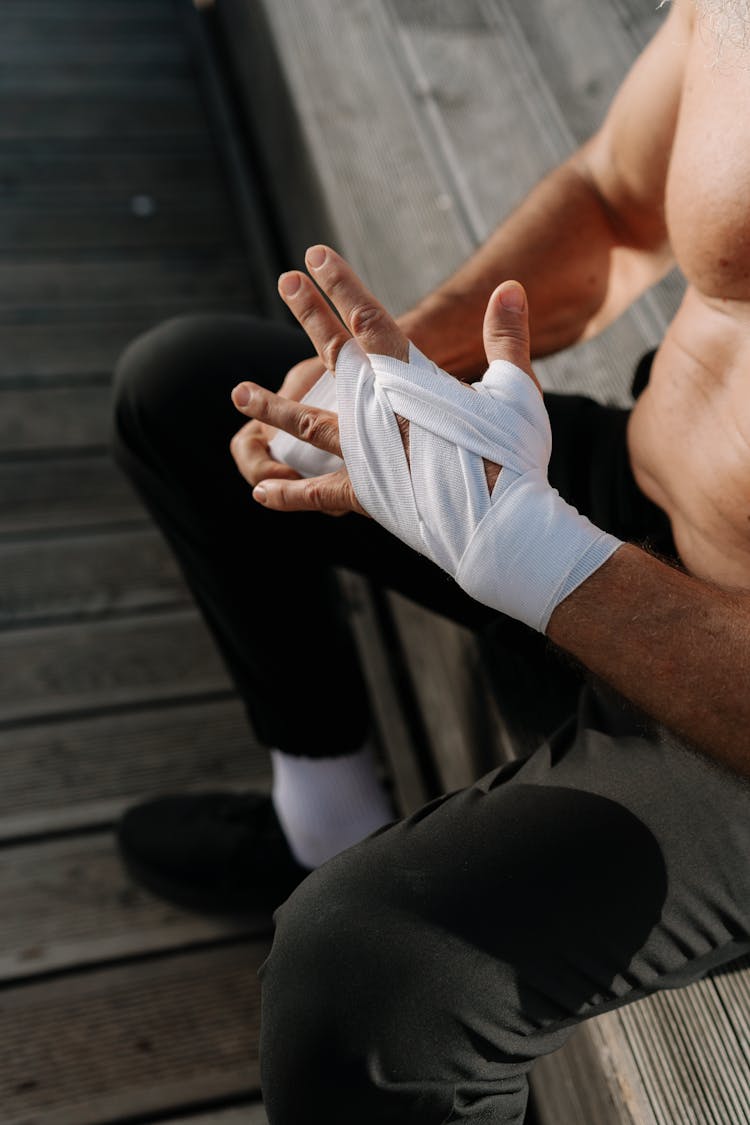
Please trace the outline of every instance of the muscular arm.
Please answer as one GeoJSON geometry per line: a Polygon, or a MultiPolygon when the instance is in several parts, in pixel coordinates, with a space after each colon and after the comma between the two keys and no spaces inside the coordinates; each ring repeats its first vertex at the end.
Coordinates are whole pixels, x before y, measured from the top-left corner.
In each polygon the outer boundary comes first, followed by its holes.
{"type": "Polygon", "coordinates": [[[484,368],[480,329],[489,294],[498,282],[508,277],[518,278],[527,290],[532,311],[532,355],[541,357],[596,334],[619,315],[640,293],[666,273],[672,262],[664,216],[664,195],[669,156],[674,134],[693,17],[691,0],[677,0],[662,28],[632,68],[598,133],[565,163],[546,177],[521,205],[450,279],[399,320],[406,334],[445,369],[461,377],[474,376],[484,368]]]}
{"type": "Polygon", "coordinates": [[[552,640],[647,713],[738,773],[750,778],[750,695],[745,687],[750,681],[750,594],[722,590],[667,566],[633,546],[625,546],[555,609],[547,631],[552,640]]]}

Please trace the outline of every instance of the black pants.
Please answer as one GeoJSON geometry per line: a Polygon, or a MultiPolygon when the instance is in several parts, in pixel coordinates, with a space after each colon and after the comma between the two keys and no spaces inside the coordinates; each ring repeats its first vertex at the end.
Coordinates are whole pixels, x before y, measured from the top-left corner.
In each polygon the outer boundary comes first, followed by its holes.
{"type": "MultiPolygon", "coordinates": [[[[523,1120],[527,1073],[535,1058],[558,1047],[580,1020],[664,987],[682,984],[750,948],[750,822],[746,785],[708,764],[602,691],[580,685],[576,714],[529,756],[436,803],[334,859],[308,879],[278,913],[276,940],[263,973],[263,1076],[270,1125],[479,1122],[503,1125],[523,1120]]],[[[331,578],[332,564],[354,568],[471,628],[503,638],[512,665],[516,639],[533,635],[468,598],[444,573],[363,518],[269,512],[253,502],[228,453],[229,437],[243,421],[229,402],[230,388],[246,377],[275,389],[289,366],[310,352],[302,334],[242,317],[197,317],[170,322],[136,341],[122,358],[117,382],[116,453],[172,545],[237,684],[260,739],[294,754],[345,752],[363,743],[369,719],[361,673],[331,578]]],[[[626,412],[576,396],[548,396],[555,445],[549,477],[564,496],[609,532],[673,552],[667,520],[634,486],[625,444],[626,412]]]]}

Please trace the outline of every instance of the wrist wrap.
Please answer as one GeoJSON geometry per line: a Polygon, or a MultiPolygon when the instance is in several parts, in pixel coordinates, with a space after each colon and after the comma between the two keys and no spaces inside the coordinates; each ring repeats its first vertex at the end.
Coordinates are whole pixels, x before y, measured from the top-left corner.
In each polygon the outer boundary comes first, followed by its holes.
{"type": "Polygon", "coordinates": [[[551,448],[551,429],[541,394],[529,375],[508,362],[493,361],[483,379],[470,388],[441,370],[411,345],[408,363],[381,355],[366,355],[353,339],[343,347],[335,369],[342,453],[357,497],[365,510],[392,533],[447,571],[470,596],[543,632],[555,607],[607,560],[622,543],[599,529],[563,500],[546,480],[551,448]],[[482,459],[503,467],[490,497],[482,459]],[[409,420],[409,460],[405,453],[396,415],[409,420]]]}

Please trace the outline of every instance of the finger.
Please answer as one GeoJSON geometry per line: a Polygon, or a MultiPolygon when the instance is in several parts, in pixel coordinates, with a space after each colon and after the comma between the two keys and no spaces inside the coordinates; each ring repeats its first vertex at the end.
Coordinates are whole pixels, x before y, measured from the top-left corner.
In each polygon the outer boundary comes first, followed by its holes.
{"type": "Polygon", "coordinates": [[[298,271],[292,271],[281,275],[278,285],[280,295],[305,331],[327,369],[333,372],[341,348],[352,337],[330,307],[321,293],[306,275],[298,271]]]}
{"type": "Polygon", "coordinates": [[[354,337],[367,353],[392,356],[401,360],[408,360],[409,349],[408,340],[391,316],[366,288],[345,260],[333,250],[325,246],[313,246],[306,253],[306,264],[316,282],[330,299],[354,337]]]}
{"type": "Polygon", "coordinates": [[[251,485],[255,485],[261,480],[273,477],[293,480],[300,479],[300,474],[289,466],[270,458],[267,443],[260,436],[250,432],[250,424],[236,433],[230,443],[230,451],[241,474],[251,485]]]}
{"type": "Polygon", "coordinates": [[[530,354],[530,337],[527,299],[523,287],[516,281],[507,281],[498,287],[490,298],[485,315],[483,328],[484,342],[488,362],[498,359],[507,361],[522,369],[533,379],[541,392],[541,387],[532,369],[530,354]]]}
{"type": "Polygon", "coordinates": [[[244,383],[233,389],[232,398],[235,406],[244,413],[251,415],[253,419],[282,430],[324,451],[342,456],[338,428],[338,417],[334,412],[320,409],[282,397],[252,383],[244,383]]]}
{"type": "Polygon", "coordinates": [[[340,515],[352,511],[366,514],[357,500],[351,481],[345,470],[339,471],[319,477],[291,482],[276,480],[265,480],[254,489],[253,498],[268,508],[281,511],[318,511],[334,515],[340,515]]]}

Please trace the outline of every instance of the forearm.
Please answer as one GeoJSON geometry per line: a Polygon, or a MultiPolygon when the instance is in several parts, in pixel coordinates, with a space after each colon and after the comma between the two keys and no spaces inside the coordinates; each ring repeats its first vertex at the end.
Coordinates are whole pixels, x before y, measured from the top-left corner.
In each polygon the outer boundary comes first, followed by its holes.
{"type": "Polygon", "coordinates": [[[634,546],[625,546],[555,609],[547,629],[551,639],[640,708],[702,750],[742,775],[750,777],[750,643],[750,594],[719,589],[665,565],[634,546]]]}
{"type": "Polygon", "coordinates": [[[443,368],[460,377],[475,376],[485,369],[481,327],[488,296],[498,283],[510,277],[523,282],[532,312],[531,329],[532,355],[540,356],[560,350],[598,332],[625,309],[668,266],[663,257],[628,247],[629,237],[588,175],[584,149],[549,175],[451,278],[399,320],[405,332],[443,368]]]}

